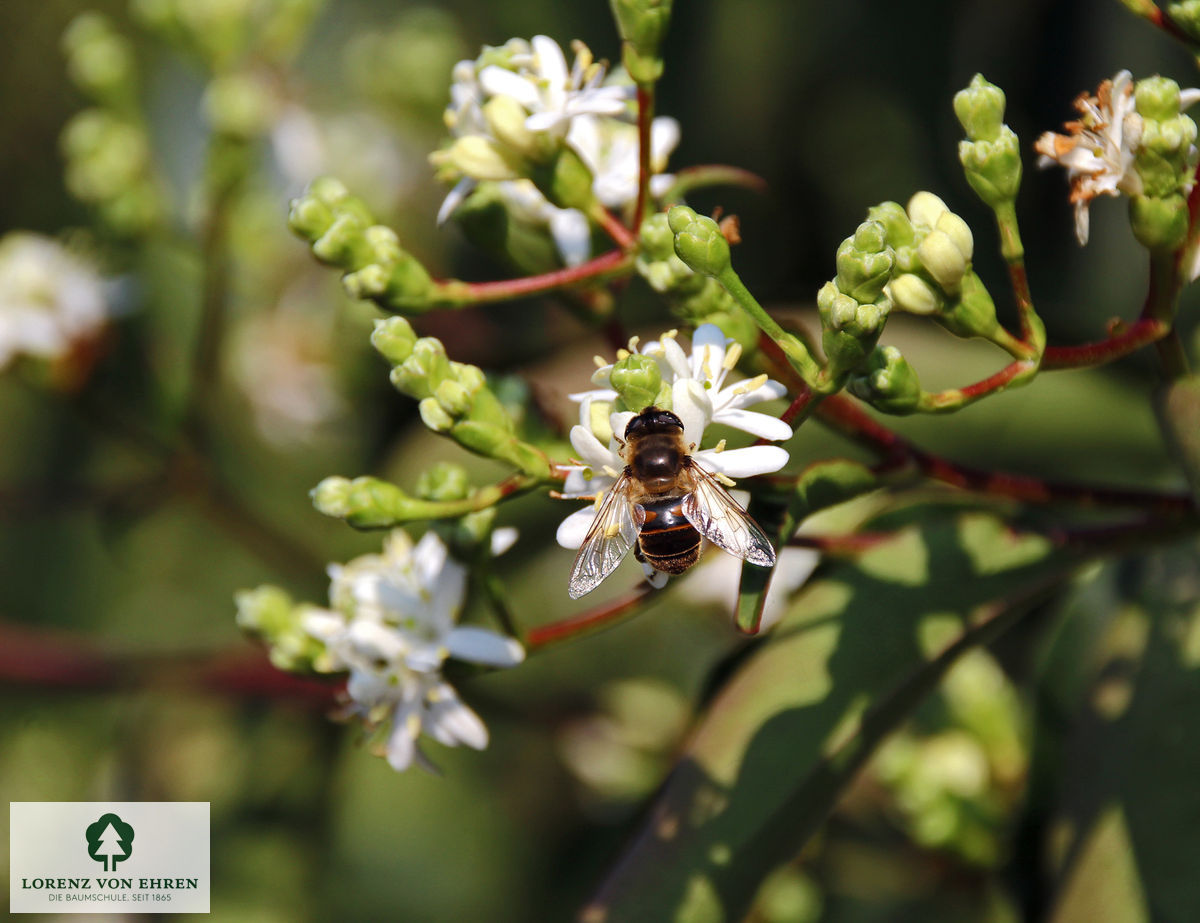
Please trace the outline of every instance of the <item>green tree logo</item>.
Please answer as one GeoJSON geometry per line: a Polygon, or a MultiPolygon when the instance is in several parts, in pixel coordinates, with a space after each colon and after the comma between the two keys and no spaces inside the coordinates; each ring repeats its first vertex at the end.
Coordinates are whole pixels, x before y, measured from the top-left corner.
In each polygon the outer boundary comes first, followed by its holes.
{"type": "Polygon", "coordinates": [[[128,859],[132,853],[134,834],[132,826],[126,823],[116,814],[106,813],[86,828],[85,836],[88,844],[88,853],[90,857],[104,864],[105,871],[114,872],[117,862],[128,859]]]}

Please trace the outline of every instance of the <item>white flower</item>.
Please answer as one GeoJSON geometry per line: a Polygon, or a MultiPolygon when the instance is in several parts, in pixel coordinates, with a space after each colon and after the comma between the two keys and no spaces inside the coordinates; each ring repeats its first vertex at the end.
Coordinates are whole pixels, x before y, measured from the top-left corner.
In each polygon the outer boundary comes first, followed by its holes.
{"type": "MultiPolygon", "coordinates": [[[[416,761],[424,762],[415,743],[422,732],[448,746],[463,744],[481,750],[489,742],[485,725],[441,676],[441,668],[447,657],[502,668],[522,662],[525,653],[517,642],[485,629],[455,624],[465,593],[466,568],[448,557],[447,549],[435,533],[428,532],[415,547],[405,533],[396,530],[387,538],[382,555],[365,555],[346,564],[330,566],[332,610],[312,610],[303,617],[304,630],[327,646],[320,668],[328,672],[349,671],[347,693],[351,701],[350,712],[361,716],[370,727],[391,721],[385,751],[389,764],[401,771],[416,761]]],[[[500,545],[509,537],[497,536],[500,545]]]]}
{"type": "Polygon", "coordinates": [[[572,44],[576,57],[569,71],[562,48],[547,36],[539,35],[532,38],[530,54],[512,56],[510,67],[487,65],[479,73],[479,84],[486,96],[509,96],[521,104],[529,114],[525,126],[531,131],[547,131],[565,134],[573,118],[583,115],[599,115],[616,116],[624,113],[627,101],[633,97],[633,87],[626,85],[604,85],[605,65],[595,61],[589,49],[579,41],[572,44]]]}
{"type": "MultiPolygon", "coordinates": [[[[581,115],[573,121],[566,139],[593,172],[593,191],[601,203],[610,208],[621,209],[634,204],[637,195],[639,171],[637,127],[630,123],[581,115]]],[[[675,119],[663,116],[654,119],[651,126],[651,194],[656,197],[665,194],[675,180],[674,176],[665,173],[668,158],[680,141],[680,127],[675,119]]]]}
{"type": "Polygon", "coordinates": [[[20,353],[50,359],[62,357],[74,343],[94,336],[109,316],[103,281],[94,267],[50,238],[27,232],[12,232],[0,240],[0,370],[20,353]]]}
{"type": "MultiPolygon", "coordinates": [[[[723,444],[701,449],[705,429],[714,422],[766,439],[781,440],[792,436],[791,426],[776,417],[745,409],[751,405],[782,397],[787,392],[783,385],[764,376],[725,384],[741,352],[738,344],[727,348],[728,340],[717,326],[705,323],[694,332],[690,356],[679,344],[673,331],[641,347],[640,354],[656,359],[664,381],[671,386],[672,404],[671,409],[684,423],[684,441],[696,447],[691,456],[709,471],[731,478],[750,477],[777,471],[788,461],[788,452],[780,446],[755,446],[725,451],[723,444]]],[[[561,493],[568,498],[598,496],[613,485],[627,462],[620,456],[617,438],[636,414],[632,411],[613,412],[611,408],[618,395],[611,387],[571,395],[581,403],[580,423],[570,430],[570,441],[581,463],[564,467],[567,473],[561,493]]],[[[557,541],[565,548],[578,548],[595,518],[596,508],[594,504],[569,515],[557,529],[557,541]]],[[[613,367],[607,364],[592,376],[595,384],[608,385],[613,367]]],[[[639,351],[634,341],[630,351],[639,351]]]]}
{"type": "Polygon", "coordinates": [[[1130,72],[1122,70],[1113,79],[1102,81],[1094,96],[1083,93],[1073,102],[1081,117],[1065,125],[1069,134],[1043,133],[1033,146],[1040,155],[1038,165],[1043,168],[1057,164],[1066,167],[1071,188],[1070,200],[1075,206],[1076,235],[1081,245],[1086,244],[1089,234],[1089,203],[1098,195],[1141,194],[1143,181],[1132,167],[1143,133],[1143,118],[1135,110],[1134,89],[1130,72]]]}
{"type": "MultiPolygon", "coordinates": [[[[454,139],[474,139],[468,158],[463,148],[437,152],[433,161],[458,165],[445,175],[459,177],[439,209],[437,223],[444,223],[470,194],[480,180],[496,181],[511,207],[530,222],[547,227],[566,266],[578,265],[591,255],[591,224],[581,211],[554,206],[526,179],[513,177],[504,144],[495,137],[482,108],[491,99],[502,96],[516,101],[527,114],[524,124],[526,131],[559,137],[578,154],[593,174],[593,190],[598,200],[608,208],[627,209],[635,204],[638,188],[638,130],[628,119],[628,103],[635,91],[629,83],[605,81],[605,69],[581,43],[575,43],[576,59],[569,70],[561,48],[546,36],[536,36],[528,43],[515,38],[499,49],[486,49],[478,61],[460,61],[454,68],[450,103],[444,115],[447,127],[454,139]]],[[[660,196],[674,183],[674,176],[664,173],[669,156],[679,142],[679,125],[673,118],[658,117],[651,126],[651,195],[660,196]]]]}

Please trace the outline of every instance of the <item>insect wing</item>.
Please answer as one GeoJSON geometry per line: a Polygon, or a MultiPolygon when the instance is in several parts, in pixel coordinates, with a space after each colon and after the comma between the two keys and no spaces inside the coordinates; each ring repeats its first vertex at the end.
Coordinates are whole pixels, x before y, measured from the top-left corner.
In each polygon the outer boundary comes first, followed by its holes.
{"type": "Polygon", "coordinates": [[[682,507],[684,515],[694,528],[708,540],[731,554],[761,566],[772,566],[777,558],[769,540],[755,521],[711,474],[694,461],[690,461],[688,467],[692,476],[693,490],[685,497],[682,507]]]}
{"type": "Polygon", "coordinates": [[[633,480],[628,474],[622,475],[604,497],[594,522],[584,539],[574,563],[569,582],[569,596],[579,598],[592,590],[614,570],[636,542],[645,514],[641,506],[631,502],[630,495],[633,480]]]}

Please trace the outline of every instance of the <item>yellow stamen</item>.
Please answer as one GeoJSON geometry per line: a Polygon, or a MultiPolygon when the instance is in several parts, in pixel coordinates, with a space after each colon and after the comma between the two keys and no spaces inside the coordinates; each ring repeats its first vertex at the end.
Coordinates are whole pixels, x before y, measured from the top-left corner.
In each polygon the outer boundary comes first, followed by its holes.
{"type": "Polygon", "coordinates": [[[738,395],[742,395],[750,393],[762,387],[768,381],[768,377],[765,373],[759,375],[752,379],[743,382],[734,389],[734,394],[738,395]]]}
{"type": "Polygon", "coordinates": [[[602,502],[605,492],[601,490],[596,496],[593,505],[594,509],[598,510],[602,502]]]}
{"type": "Polygon", "coordinates": [[[736,482],[723,473],[719,472],[715,474],[716,479],[725,486],[731,488],[736,486],[736,482]]]}
{"type": "Polygon", "coordinates": [[[620,533],[620,527],[618,523],[611,523],[604,531],[604,538],[611,539],[620,533]]]}
{"type": "Polygon", "coordinates": [[[718,453],[724,451],[726,447],[726,439],[722,438],[713,449],[713,451],[718,453]]]}
{"type": "Polygon", "coordinates": [[[602,471],[608,476],[614,478],[618,478],[619,474],[613,467],[608,465],[603,465],[602,471]]]}
{"type": "Polygon", "coordinates": [[[631,354],[628,350],[624,349],[619,349],[617,352],[617,357],[618,361],[628,358],[631,354]]]}
{"type": "Polygon", "coordinates": [[[609,364],[606,359],[596,354],[593,358],[593,362],[597,368],[604,368],[609,364]]]}
{"type": "Polygon", "coordinates": [[[660,340],[675,339],[678,335],[678,330],[674,328],[666,332],[661,335],[660,340]]]}
{"type": "Polygon", "coordinates": [[[634,335],[628,340],[628,348],[630,353],[636,353],[638,344],[640,341],[640,336],[634,335]]]}
{"type": "Polygon", "coordinates": [[[740,343],[735,343],[731,345],[727,351],[722,365],[725,370],[732,370],[740,359],[742,352],[742,348],[740,343]]]}
{"type": "Polygon", "coordinates": [[[711,380],[713,376],[710,364],[712,350],[711,346],[706,345],[704,348],[700,369],[702,376],[707,380],[711,380]]]}

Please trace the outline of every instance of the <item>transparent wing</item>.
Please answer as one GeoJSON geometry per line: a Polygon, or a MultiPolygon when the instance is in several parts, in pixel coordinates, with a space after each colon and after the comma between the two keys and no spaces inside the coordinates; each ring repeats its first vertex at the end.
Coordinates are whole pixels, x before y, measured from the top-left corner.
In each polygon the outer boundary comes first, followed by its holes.
{"type": "Polygon", "coordinates": [[[690,458],[687,463],[692,481],[692,491],[684,499],[682,509],[685,517],[706,539],[732,554],[758,565],[772,566],[777,558],[768,538],[754,520],[713,476],[690,458]]]}
{"type": "Polygon", "coordinates": [[[614,570],[636,542],[645,514],[641,506],[632,502],[630,497],[633,480],[628,474],[622,474],[605,495],[595,520],[584,539],[574,563],[569,582],[569,596],[579,598],[592,590],[614,570]]]}

